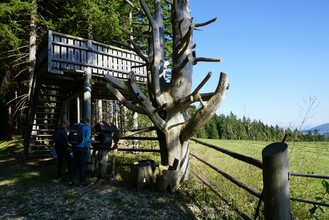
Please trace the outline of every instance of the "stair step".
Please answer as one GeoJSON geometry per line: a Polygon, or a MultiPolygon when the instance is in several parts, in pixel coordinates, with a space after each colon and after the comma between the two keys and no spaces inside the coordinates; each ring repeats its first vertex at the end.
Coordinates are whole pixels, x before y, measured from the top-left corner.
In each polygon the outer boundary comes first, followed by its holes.
{"type": "Polygon", "coordinates": [[[41,118],[37,117],[39,118],[33,118],[36,120],[40,120],[51,121],[55,121],[58,119],[56,118],[41,118]]]}
{"type": "Polygon", "coordinates": [[[31,135],[31,137],[53,137],[53,135],[51,134],[39,134],[35,135],[31,135]]]}
{"type": "Polygon", "coordinates": [[[29,152],[32,153],[38,152],[41,153],[45,153],[50,151],[49,146],[51,145],[30,145],[29,152]]]}
{"type": "Polygon", "coordinates": [[[32,129],[32,131],[45,132],[50,132],[48,133],[55,132],[55,129],[32,129]]]}
{"type": "Polygon", "coordinates": [[[59,99],[63,97],[63,94],[61,94],[57,92],[54,93],[54,92],[50,93],[47,93],[39,94],[38,97],[39,100],[54,100],[59,99]]]}
{"type": "MultiPolygon", "coordinates": [[[[45,136],[31,135],[31,142],[35,142],[33,143],[40,142],[51,142],[54,140],[51,138],[50,139],[45,136]]],[[[54,137],[52,136],[53,135],[47,137],[54,137]]]]}
{"type": "Polygon", "coordinates": [[[38,103],[61,103],[61,101],[51,100],[38,100],[38,103]]]}
{"type": "Polygon", "coordinates": [[[59,109],[59,107],[55,106],[56,107],[50,106],[36,106],[36,108],[50,109],[59,109]]]}
{"type": "Polygon", "coordinates": [[[33,126],[46,126],[55,127],[55,125],[54,124],[50,124],[46,123],[48,124],[42,123],[44,124],[39,123],[37,124],[33,124],[33,126]]]}
{"type": "Polygon", "coordinates": [[[36,112],[37,115],[42,115],[40,114],[47,115],[55,115],[53,116],[58,115],[59,115],[59,113],[55,113],[41,112],[36,112]]]}

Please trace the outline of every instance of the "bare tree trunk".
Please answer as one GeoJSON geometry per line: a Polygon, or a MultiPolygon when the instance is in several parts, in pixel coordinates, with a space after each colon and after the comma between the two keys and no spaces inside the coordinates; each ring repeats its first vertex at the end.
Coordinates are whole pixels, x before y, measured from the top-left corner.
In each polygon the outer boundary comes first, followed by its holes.
{"type": "Polygon", "coordinates": [[[29,94],[31,94],[33,80],[35,72],[36,60],[36,48],[37,50],[36,41],[36,36],[37,38],[36,30],[36,26],[35,15],[37,12],[37,2],[36,0],[32,0],[33,9],[31,13],[30,28],[30,38],[29,57],[30,64],[29,71],[29,94]]]}
{"type": "Polygon", "coordinates": [[[136,112],[147,115],[156,127],[160,145],[162,169],[157,178],[157,182],[159,190],[164,190],[168,189],[172,191],[176,190],[182,182],[188,179],[189,175],[189,146],[188,141],[213,116],[225,96],[225,92],[228,87],[228,83],[226,74],[222,73],[217,87],[214,93],[200,94],[199,91],[211,76],[211,72],[192,93],[192,81],[193,65],[200,61],[213,62],[218,62],[220,59],[202,58],[197,58],[194,51],[195,45],[192,40],[192,35],[193,31],[196,26],[202,26],[213,22],[215,19],[202,24],[194,24],[190,15],[190,10],[187,0],[173,0],[171,4],[173,37],[172,41],[173,45],[171,81],[168,84],[164,78],[165,74],[165,56],[164,37],[165,31],[160,0],[154,0],[154,11],[151,13],[148,7],[144,0],[140,0],[141,6],[150,24],[149,43],[148,57],[144,55],[137,44],[131,38],[127,47],[134,51],[145,61],[148,71],[147,77],[148,97],[138,87],[134,81],[134,73],[131,72],[128,82],[121,81],[108,74],[106,75],[106,79],[111,83],[106,86],[117,98],[125,106],[136,112]],[[188,120],[187,109],[195,102],[200,102],[202,107],[188,120]],[[120,88],[126,92],[130,93],[138,103],[138,105],[129,102],[115,87],[120,88]]]}

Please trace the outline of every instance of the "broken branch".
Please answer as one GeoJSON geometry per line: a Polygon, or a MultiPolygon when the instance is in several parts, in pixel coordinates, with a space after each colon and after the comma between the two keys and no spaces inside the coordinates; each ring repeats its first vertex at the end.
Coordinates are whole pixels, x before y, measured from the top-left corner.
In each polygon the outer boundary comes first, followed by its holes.
{"type": "Polygon", "coordinates": [[[194,60],[194,64],[197,64],[199,62],[219,62],[222,60],[219,58],[210,58],[198,57],[200,58],[195,58],[194,60]]]}
{"type": "Polygon", "coordinates": [[[195,24],[195,27],[199,27],[208,25],[216,21],[217,19],[217,17],[214,18],[206,22],[202,23],[195,24]]]}
{"type": "Polygon", "coordinates": [[[146,114],[144,110],[141,108],[133,104],[126,99],[124,97],[119,90],[118,90],[113,87],[108,83],[106,86],[110,91],[120,102],[121,103],[126,107],[131,110],[138,113],[146,115],[144,114],[146,114]]]}
{"type": "Polygon", "coordinates": [[[178,66],[174,67],[173,72],[173,73],[177,73],[181,71],[187,64],[192,57],[192,55],[190,54],[188,55],[187,55],[183,61],[184,62],[181,62],[178,66]]]}

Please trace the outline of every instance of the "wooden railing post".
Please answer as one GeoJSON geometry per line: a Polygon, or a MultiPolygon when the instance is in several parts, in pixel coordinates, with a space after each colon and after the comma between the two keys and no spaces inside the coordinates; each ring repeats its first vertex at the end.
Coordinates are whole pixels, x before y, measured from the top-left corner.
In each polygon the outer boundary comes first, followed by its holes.
{"type": "Polygon", "coordinates": [[[286,220],[291,219],[290,206],[290,193],[288,175],[289,170],[288,153],[288,144],[277,142],[279,143],[273,143],[265,147],[262,152],[263,166],[263,181],[264,187],[263,191],[264,205],[264,215],[266,220],[286,220]]]}

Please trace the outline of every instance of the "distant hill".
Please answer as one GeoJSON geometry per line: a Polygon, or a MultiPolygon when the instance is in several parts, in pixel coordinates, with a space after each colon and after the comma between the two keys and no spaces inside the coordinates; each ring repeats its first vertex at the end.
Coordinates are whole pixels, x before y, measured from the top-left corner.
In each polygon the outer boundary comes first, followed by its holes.
{"type": "Polygon", "coordinates": [[[324,136],[329,137],[329,123],[325,123],[325,124],[320,125],[310,129],[305,130],[301,131],[304,133],[313,132],[316,130],[322,135],[326,135],[324,136]]]}

